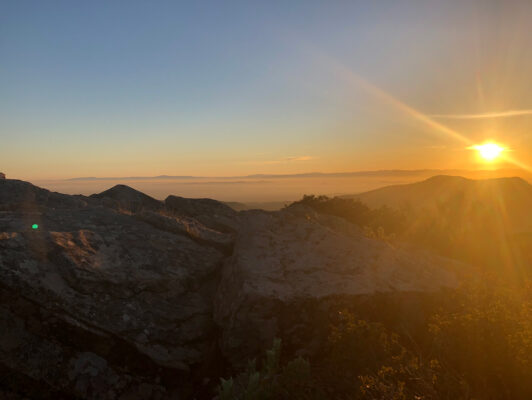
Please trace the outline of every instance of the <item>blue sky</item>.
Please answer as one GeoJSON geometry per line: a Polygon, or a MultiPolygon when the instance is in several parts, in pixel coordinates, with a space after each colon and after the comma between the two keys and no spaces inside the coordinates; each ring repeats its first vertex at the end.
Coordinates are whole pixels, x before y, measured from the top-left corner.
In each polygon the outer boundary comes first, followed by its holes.
{"type": "MultiPolygon", "coordinates": [[[[259,173],[329,172],[386,168],[442,168],[472,166],[462,144],[440,134],[350,82],[334,67],[339,65],[425,114],[464,114],[532,108],[529,50],[532,44],[530,22],[532,7],[523,2],[387,2],[328,1],[292,2],[63,1],[20,1],[0,1],[0,151],[1,169],[20,178],[66,178],[75,176],[188,175],[237,175],[259,173]]],[[[485,121],[452,121],[453,127],[475,142],[492,136],[510,143],[528,157],[530,118],[524,116],[485,121]]]]}

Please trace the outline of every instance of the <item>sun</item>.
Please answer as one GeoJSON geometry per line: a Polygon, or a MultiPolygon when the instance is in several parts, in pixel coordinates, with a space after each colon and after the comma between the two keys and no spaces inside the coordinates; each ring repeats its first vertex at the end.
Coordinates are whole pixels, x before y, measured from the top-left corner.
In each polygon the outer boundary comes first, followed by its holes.
{"type": "Polygon", "coordinates": [[[480,157],[486,161],[490,162],[496,160],[501,154],[504,150],[506,149],[498,144],[492,142],[488,142],[480,145],[471,146],[472,149],[477,150],[480,157]]]}

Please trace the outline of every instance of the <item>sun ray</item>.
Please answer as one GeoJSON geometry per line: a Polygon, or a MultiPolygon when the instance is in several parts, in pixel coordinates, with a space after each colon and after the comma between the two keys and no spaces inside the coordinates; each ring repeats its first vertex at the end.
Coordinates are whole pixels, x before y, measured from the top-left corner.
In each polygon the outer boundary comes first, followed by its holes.
{"type": "Polygon", "coordinates": [[[432,118],[455,119],[482,119],[503,118],[521,116],[528,116],[532,115],[532,109],[527,109],[525,110],[511,110],[499,112],[492,112],[477,114],[437,114],[431,115],[432,118]]]}
{"type": "MultiPolygon", "coordinates": [[[[471,140],[457,131],[441,123],[436,121],[427,115],[398,99],[390,93],[371,83],[356,73],[340,62],[311,46],[313,56],[323,65],[325,65],[351,85],[362,89],[374,97],[379,99],[404,113],[412,118],[421,122],[435,131],[444,134],[466,145],[470,148],[475,145],[471,140]]],[[[497,154],[501,160],[516,166],[531,173],[532,167],[506,154],[497,154]]]]}
{"type": "Polygon", "coordinates": [[[408,115],[414,119],[423,123],[434,130],[468,145],[472,145],[471,140],[454,130],[434,120],[420,111],[409,105],[401,101],[389,93],[375,85],[369,82],[353,71],[348,68],[342,63],[331,58],[320,52],[319,58],[325,63],[347,82],[352,85],[361,88],[373,96],[377,98],[408,115]]]}

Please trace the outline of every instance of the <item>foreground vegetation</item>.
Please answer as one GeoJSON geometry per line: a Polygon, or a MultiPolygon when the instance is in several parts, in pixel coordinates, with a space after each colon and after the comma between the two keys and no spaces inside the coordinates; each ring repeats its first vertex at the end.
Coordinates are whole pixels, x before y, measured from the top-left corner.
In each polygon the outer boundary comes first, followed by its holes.
{"type": "Polygon", "coordinates": [[[302,399],[387,399],[391,400],[466,399],[532,399],[532,291],[530,287],[520,290],[502,286],[491,280],[466,284],[441,301],[437,310],[426,319],[422,332],[414,338],[408,328],[391,330],[380,322],[360,319],[352,311],[340,310],[329,328],[329,336],[320,353],[307,360],[298,357],[281,362],[281,341],[277,339],[258,370],[252,360],[246,371],[226,380],[222,380],[218,392],[220,399],[302,399]]]}

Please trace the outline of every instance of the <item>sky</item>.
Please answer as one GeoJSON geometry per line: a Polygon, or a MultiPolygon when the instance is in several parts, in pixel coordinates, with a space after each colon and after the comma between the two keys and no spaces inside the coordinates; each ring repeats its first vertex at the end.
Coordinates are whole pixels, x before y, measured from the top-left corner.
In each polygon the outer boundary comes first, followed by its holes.
{"type": "Polygon", "coordinates": [[[486,168],[469,147],[491,139],[505,146],[513,164],[526,168],[532,163],[532,23],[532,3],[524,1],[213,1],[191,2],[169,1],[0,1],[0,169],[10,177],[22,179],[65,179],[83,176],[104,177],[174,175],[219,176],[395,169],[486,168]]]}

